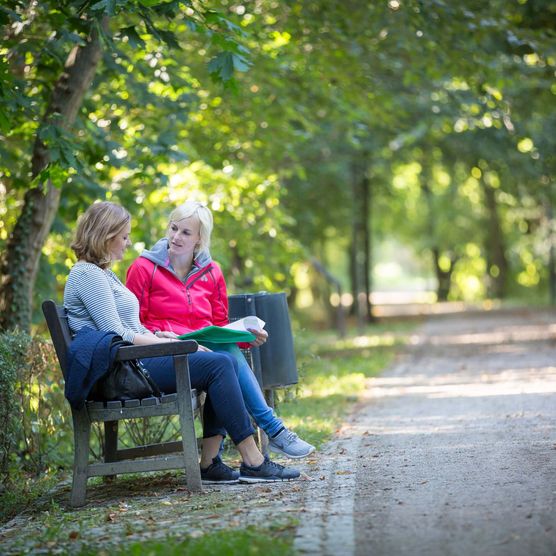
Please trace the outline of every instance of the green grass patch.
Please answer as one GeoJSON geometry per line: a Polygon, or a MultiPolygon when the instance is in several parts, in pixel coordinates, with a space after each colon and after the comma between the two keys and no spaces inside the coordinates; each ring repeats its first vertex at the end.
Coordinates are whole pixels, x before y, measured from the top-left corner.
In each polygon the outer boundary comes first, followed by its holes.
{"type": "Polygon", "coordinates": [[[61,477],[61,473],[51,472],[47,472],[37,477],[34,475],[22,473],[18,475],[12,474],[12,478],[9,484],[4,486],[5,490],[0,495],[0,524],[4,523],[34,503],[39,498],[44,495],[60,481],[61,477]]]}
{"type": "Polygon", "coordinates": [[[269,556],[285,556],[293,554],[292,537],[286,538],[280,538],[279,534],[270,530],[259,531],[253,527],[242,529],[231,529],[218,531],[193,538],[135,542],[121,550],[107,552],[95,550],[88,550],[80,552],[80,556],[98,555],[102,554],[120,556],[235,556],[239,555],[252,556],[260,555],[269,556]]]}
{"type": "Polygon", "coordinates": [[[332,332],[312,333],[300,333],[296,335],[296,344],[298,349],[297,360],[300,371],[299,383],[296,387],[277,392],[277,411],[281,418],[305,440],[319,446],[329,439],[366,388],[368,378],[379,375],[392,361],[397,350],[407,342],[415,323],[397,322],[399,323],[373,325],[360,332],[351,332],[345,339],[338,339],[332,332]]]}

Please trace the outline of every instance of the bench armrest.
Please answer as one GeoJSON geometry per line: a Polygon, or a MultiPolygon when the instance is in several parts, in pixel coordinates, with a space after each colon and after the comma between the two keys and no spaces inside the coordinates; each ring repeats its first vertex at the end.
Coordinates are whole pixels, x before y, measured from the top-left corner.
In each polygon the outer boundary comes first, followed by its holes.
{"type": "Polygon", "coordinates": [[[125,346],[120,348],[116,356],[116,360],[123,361],[133,359],[140,359],[164,356],[184,355],[196,352],[198,348],[198,343],[193,340],[181,340],[179,341],[138,346],[125,346]]]}

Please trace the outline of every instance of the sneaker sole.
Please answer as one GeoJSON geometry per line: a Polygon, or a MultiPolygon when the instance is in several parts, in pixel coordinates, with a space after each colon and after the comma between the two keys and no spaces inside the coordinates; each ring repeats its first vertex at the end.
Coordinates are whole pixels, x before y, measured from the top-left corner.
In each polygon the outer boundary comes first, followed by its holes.
{"type": "Polygon", "coordinates": [[[216,480],[202,479],[202,483],[205,484],[235,484],[239,483],[239,477],[238,479],[232,480],[216,480]]]}
{"type": "Polygon", "coordinates": [[[251,477],[240,477],[238,482],[247,483],[270,482],[284,482],[293,481],[300,478],[299,477],[291,478],[271,478],[251,477]]]}
{"type": "Polygon", "coordinates": [[[272,446],[274,445],[269,445],[269,447],[270,451],[283,455],[291,459],[300,459],[304,458],[308,456],[316,450],[313,446],[307,453],[300,455],[293,455],[288,453],[284,451],[279,448],[272,446]]]}

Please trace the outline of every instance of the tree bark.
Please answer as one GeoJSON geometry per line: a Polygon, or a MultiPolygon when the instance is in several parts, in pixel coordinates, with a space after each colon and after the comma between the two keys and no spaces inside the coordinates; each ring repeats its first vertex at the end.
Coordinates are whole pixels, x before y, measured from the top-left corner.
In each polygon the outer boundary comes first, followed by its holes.
{"type": "Polygon", "coordinates": [[[428,241],[431,246],[431,252],[433,260],[433,265],[437,284],[436,295],[439,302],[448,300],[451,287],[451,279],[454,267],[457,257],[450,256],[451,263],[448,270],[443,270],[440,265],[441,251],[438,238],[436,214],[433,196],[429,183],[432,179],[431,170],[429,163],[423,162],[423,171],[420,184],[425,200],[427,208],[427,221],[426,228],[428,237],[428,241]]]}
{"type": "MultiPolygon", "coordinates": [[[[32,306],[32,296],[42,249],[49,233],[60,202],[60,188],[55,186],[49,181],[43,186],[31,188],[25,194],[22,210],[10,236],[2,263],[2,282],[0,288],[0,330],[8,330],[16,328],[27,331],[30,327],[32,306]]],[[[95,29],[84,46],[73,48],[67,59],[64,70],[54,87],[50,103],[43,118],[43,124],[52,123],[51,118],[54,114],[58,118],[55,124],[68,131],[72,126],[95,74],[101,55],[101,41],[95,29]]],[[[33,148],[31,167],[33,179],[49,165],[49,149],[37,136],[33,148]]],[[[106,17],[101,24],[107,29],[108,21],[106,17]]]]}
{"type": "Polygon", "coordinates": [[[548,258],[548,271],[549,293],[549,301],[550,305],[556,305],[556,245],[555,247],[556,240],[554,228],[555,228],[553,211],[550,201],[546,202],[546,216],[548,224],[549,255],[548,258]]]}
{"type": "Polygon", "coordinates": [[[371,291],[371,241],[369,221],[370,215],[370,181],[367,174],[367,153],[361,153],[352,165],[352,175],[353,203],[354,209],[352,229],[352,244],[350,252],[350,271],[352,282],[352,290],[354,301],[353,309],[357,318],[358,327],[362,328],[366,324],[374,321],[370,297],[371,291]]]}
{"type": "Polygon", "coordinates": [[[481,180],[485,197],[486,207],[489,215],[487,225],[487,234],[486,242],[488,254],[487,261],[490,264],[488,269],[491,288],[491,294],[496,298],[504,298],[506,294],[507,282],[508,264],[505,251],[504,239],[497,208],[497,203],[494,189],[481,180]],[[490,274],[491,265],[495,265],[499,272],[495,275],[490,274]]]}
{"type": "Polygon", "coordinates": [[[370,224],[372,207],[371,204],[371,185],[368,173],[367,157],[365,156],[364,160],[365,164],[361,182],[362,204],[361,212],[364,256],[363,261],[364,291],[365,289],[365,318],[367,322],[373,322],[375,319],[372,312],[372,304],[371,300],[372,286],[372,255],[371,228],[370,224]]]}
{"type": "Polygon", "coordinates": [[[330,303],[327,304],[334,313],[333,318],[336,329],[340,338],[344,338],[347,332],[345,316],[345,312],[342,303],[342,295],[343,293],[340,281],[316,258],[312,257],[310,261],[313,267],[319,274],[323,276],[330,288],[334,290],[338,297],[339,302],[337,307],[331,307],[330,303]]]}
{"type": "Polygon", "coordinates": [[[357,221],[355,203],[356,190],[354,184],[352,184],[353,194],[354,199],[353,206],[353,210],[351,224],[351,241],[349,247],[349,268],[350,286],[352,297],[352,302],[349,308],[349,316],[358,316],[357,293],[359,290],[359,283],[357,267],[358,240],[356,220],[357,221]]]}

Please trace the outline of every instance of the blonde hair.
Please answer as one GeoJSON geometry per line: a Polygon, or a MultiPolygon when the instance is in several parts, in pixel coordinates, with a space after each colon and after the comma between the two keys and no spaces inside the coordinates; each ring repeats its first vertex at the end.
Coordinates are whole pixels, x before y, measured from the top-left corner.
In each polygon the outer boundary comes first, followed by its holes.
{"type": "Polygon", "coordinates": [[[109,250],[109,243],[115,237],[129,224],[131,217],[128,211],[119,205],[111,202],[104,201],[95,203],[88,208],[83,215],[79,218],[74,240],[70,245],[79,260],[90,262],[104,269],[109,267],[111,263],[111,256],[109,250]]]}
{"type": "Polygon", "coordinates": [[[213,226],[213,217],[209,208],[203,203],[195,201],[187,201],[175,209],[170,213],[167,231],[168,235],[171,223],[195,216],[198,220],[200,224],[200,239],[199,246],[195,253],[209,250],[211,237],[213,226]]]}

